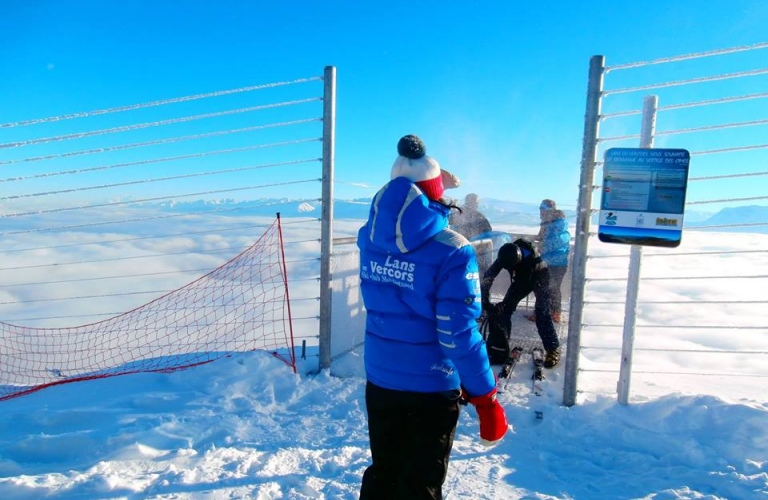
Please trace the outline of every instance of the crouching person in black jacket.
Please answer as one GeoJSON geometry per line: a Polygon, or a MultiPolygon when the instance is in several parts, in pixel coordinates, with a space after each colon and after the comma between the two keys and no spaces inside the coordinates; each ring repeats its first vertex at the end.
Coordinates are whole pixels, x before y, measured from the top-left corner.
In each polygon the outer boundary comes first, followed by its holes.
{"type": "Polygon", "coordinates": [[[536,326],[546,352],[544,364],[545,368],[553,368],[560,362],[560,344],[551,315],[549,302],[550,286],[550,272],[530,242],[519,238],[516,242],[504,244],[499,250],[497,258],[483,275],[481,283],[482,305],[483,309],[489,317],[498,318],[506,332],[511,332],[511,317],[520,301],[533,291],[535,297],[535,310],[536,326]],[[494,304],[490,303],[490,291],[495,279],[503,269],[510,274],[511,284],[501,302],[494,304]]]}

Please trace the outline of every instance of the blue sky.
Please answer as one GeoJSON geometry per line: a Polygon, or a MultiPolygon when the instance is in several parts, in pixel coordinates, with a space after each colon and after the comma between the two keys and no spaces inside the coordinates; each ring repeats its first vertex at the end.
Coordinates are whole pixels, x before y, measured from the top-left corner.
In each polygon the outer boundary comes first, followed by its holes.
{"type": "MultiPolygon", "coordinates": [[[[422,1],[418,2],[300,1],[261,2],[12,0],[3,2],[0,18],[0,109],[3,122],[50,116],[319,75],[327,64],[338,67],[336,179],[379,186],[387,181],[397,139],[405,133],[417,133],[424,138],[430,153],[465,182],[457,197],[474,190],[482,196],[535,203],[544,196],[561,200],[561,205],[576,205],[588,60],[594,54],[605,54],[608,65],[764,42],[768,5],[761,1],[536,2],[422,1]]],[[[338,185],[338,197],[371,196],[371,190],[338,185]]],[[[763,61],[766,50],[751,53],[752,61],[763,61]]],[[[696,88],[684,98],[696,101],[696,88]]]]}

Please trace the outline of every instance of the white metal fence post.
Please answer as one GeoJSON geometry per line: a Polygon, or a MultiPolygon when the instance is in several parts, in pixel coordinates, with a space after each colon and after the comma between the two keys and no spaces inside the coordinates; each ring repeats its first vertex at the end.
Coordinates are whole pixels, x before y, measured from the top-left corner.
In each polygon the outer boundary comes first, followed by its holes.
{"type": "MultiPolygon", "coordinates": [[[[634,339],[642,257],[642,245],[632,245],[630,255],[629,269],[626,294],[621,363],[619,380],[617,386],[618,402],[623,405],[628,405],[632,365],[632,360],[634,345],[634,339]]],[[[644,97],[640,142],[640,148],[653,148],[658,101],[658,97],[654,95],[644,97]]]]}
{"type": "Polygon", "coordinates": [[[563,405],[573,406],[576,401],[581,328],[585,287],[585,279],[594,176],[604,73],[604,56],[596,55],[590,61],[581,164],[581,172],[573,257],[571,265],[572,280],[571,285],[567,347],[563,396],[563,405]]]}
{"type": "Polygon", "coordinates": [[[335,150],[336,79],[336,68],[328,65],[324,70],[323,125],[323,153],[321,247],[320,278],[319,356],[319,366],[320,370],[330,368],[331,359],[332,280],[331,271],[331,261],[333,250],[333,193],[335,150]]]}

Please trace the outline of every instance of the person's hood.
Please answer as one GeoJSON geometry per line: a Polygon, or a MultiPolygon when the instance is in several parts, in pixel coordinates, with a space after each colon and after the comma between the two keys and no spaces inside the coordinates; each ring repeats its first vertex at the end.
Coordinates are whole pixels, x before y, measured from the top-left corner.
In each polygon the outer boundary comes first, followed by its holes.
{"type": "Polygon", "coordinates": [[[430,201],[420,188],[404,177],[397,177],[384,186],[373,198],[368,221],[369,232],[368,236],[372,244],[388,252],[397,253],[406,253],[421,246],[438,233],[447,228],[450,209],[438,202],[430,201]]]}
{"type": "Polygon", "coordinates": [[[552,209],[544,212],[542,216],[542,221],[547,222],[551,222],[555,221],[559,219],[566,219],[566,214],[562,210],[556,209],[552,209]]]}

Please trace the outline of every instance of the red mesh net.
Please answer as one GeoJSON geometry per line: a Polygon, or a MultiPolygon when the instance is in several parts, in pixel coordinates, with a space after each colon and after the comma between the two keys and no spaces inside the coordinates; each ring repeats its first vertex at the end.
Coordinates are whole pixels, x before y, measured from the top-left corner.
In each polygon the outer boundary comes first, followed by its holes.
{"type": "Polygon", "coordinates": [[[77,327],[61,328],[27,328],[0,322],[0,400],[8,399],[53,385],[83,380],[141,372],[167,372],[210,362],[234,352],[268,350],[295,369],[295,364],[279,218],[265,232],[255,244],[219,268],[189,284],[135,309],[110,319],[77,327]]]}

